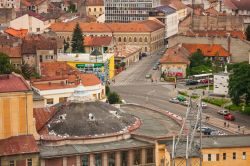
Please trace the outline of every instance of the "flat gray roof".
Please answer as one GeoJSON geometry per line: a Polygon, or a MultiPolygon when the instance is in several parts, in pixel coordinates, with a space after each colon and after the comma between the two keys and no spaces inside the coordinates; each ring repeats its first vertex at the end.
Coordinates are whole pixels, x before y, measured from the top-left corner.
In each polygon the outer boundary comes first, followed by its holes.
{"type": "Polygon", "coordinates": [[[146,142],[131,138],[132,139],[128,139],[119,141],[107,142],[108,143],[91,144],[74,144],[70,145],[54,146],[48,146],[40,145],[40,156],[43,158],[49,158],[59,156],[63,156],[80,154],[87,153],[93,153],[103,151],[112,151],[124,149],[128,149],[141,147],[154,146],[154,144],[152,143],[146,142]]]}

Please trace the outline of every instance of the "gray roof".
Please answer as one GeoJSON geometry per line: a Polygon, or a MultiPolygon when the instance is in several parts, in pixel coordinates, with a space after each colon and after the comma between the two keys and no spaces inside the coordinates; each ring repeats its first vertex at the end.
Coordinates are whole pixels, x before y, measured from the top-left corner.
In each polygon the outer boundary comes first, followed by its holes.
{"type": "Polygon", "coordinates": [[[99,101],[92,101],[94,102],[76,103],[72,102],[67,104],[63,107],[59,109],[54,117],[50,121],[47,126],[48,129],[51,135],[64,136],[68,137],[71,136],[93,136],[120,133],[121,131],[125,131],[137,121],[136,117],[118,109],[114,107],[109,104],[99,101]]]}
{"type": "Polygon", "coordinates": [[[216,148],[231,147],[229,148],[236,147],[250,147],[250,135],[229,135],[225,136],[214,136],[204,137],[202,143],[203,141],[203,148],[216,148]]]}
{"type": "Polygon", "coordinates": [[[33,89],[33,101],[39,101],[44,100],[44,97],[39,94],[35,91],[33,89]]]}
{"type": "Polygon", "coordinates": [[[72,155],[87,153],[91,153],[95,152],[116,150],[127,149],[135,148],[140,147],[155,146],[153,145],[155,144],[142,141],[135,139],[128,139],[124,140],[105,143],[93,144],[74,144],[70,145],[54,146],[45,146],[41,145],[40,148],[40,156],[43,158],[49,158],[57,156],[72,155]]]}
{"type": "Polygon", "coordinates": [[[171,14],[176,12],[176,10],[175,9],[171,7],[166,5],[167,6],[161,6],[154,8],[157,10],[162,12],[166,14],[171,14]]]}

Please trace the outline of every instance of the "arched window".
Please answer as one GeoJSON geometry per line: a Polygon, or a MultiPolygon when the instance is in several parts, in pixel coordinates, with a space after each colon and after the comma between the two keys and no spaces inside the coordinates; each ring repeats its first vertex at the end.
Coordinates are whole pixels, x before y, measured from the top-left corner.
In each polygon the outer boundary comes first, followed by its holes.
{"type": "Polygon", "coordinates": [[[89,12],[91,12],[91,8],[89,8],[89,12]]]}
{"type": "Polygon", "coordinates": [[[139,41],[140,42],[142,42],[142,38],[140,36],[139,41]]]}
{"type": "Polygon", "coordinates": [[[129,38],[129,42],[132,42],[132,38],[130,36],[129,38]]]}
{"type": "Polygon", "coordinates": [[[102,8],[100,8],[100,12],[102,12],[102,8]]]}
{"type": "Polygon", "coordinates": [[[145,36],[144,42],[148,42],[147,36],[146,38],[145,36]]]}
{"type": "Polygon", "coordinates": [[[94,8],[94,12],[96,12],[96,8],[94,8]]]}
{"type": "Polygon", "coordinates": [[[147,52],[147,47],[145,47],[145,52],[147,52]]]}
{"type": "Polygon", "coordinates": [[[121,42],[121,37],[119,37],[118,40],[118,42],[121,42]]]}
{"type": "Polygon", "coordinates": [[[137,42],[137,38],[135,36],[134,38],[134,42],[137,42]]]}
{"type": "Polygon", "coordinates": [[[126,42],[126,38],[125,36],[123,41],[126,42]]]}
{"type": "Polygon", "coordinates": [[[70,41],[70,37],[67,37],[67,41],[70,41]]]}

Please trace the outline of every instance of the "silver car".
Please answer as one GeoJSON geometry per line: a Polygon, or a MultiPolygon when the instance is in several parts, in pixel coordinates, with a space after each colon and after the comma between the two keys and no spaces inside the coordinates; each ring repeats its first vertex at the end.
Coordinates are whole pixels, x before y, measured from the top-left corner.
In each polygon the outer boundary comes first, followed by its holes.
{"type": "Polygon", "coordinates": [[[168,102],[175,103],[177,103],[175,104],[179,103],[179,100],[176,98],[172,98],[168,100],[170,101],[168,102]]]}

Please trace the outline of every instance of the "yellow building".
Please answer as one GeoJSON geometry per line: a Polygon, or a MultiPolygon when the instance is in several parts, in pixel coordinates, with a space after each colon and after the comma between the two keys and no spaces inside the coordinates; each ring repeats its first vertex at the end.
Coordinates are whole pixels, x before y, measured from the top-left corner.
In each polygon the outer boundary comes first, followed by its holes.
{"type": "Polygon", "coordinates": [[[85,53],[78,54],[74,53],[68,54],[60,53],[59,52],[57,61],[62,61],[66,62],[71,66],[75,68],[76,68],[83,73],[93,73],[97,75],[101,81],[105,82],[106,81],[113,78],[115,73],[115,65],[114,54],[112,53],[107,53],[101,54],[98,50],[94,50],[91,54],[83,54],[85,53]],[[92,55],[94,54],[99,54],[97,55],[92,55]]]}
{"type": "MultiPolygon", "coordinates": [[[[194,166],[199,165],[200,161],[202,162],[202,166],[250,166],[250,159],[249,155],[250,151],[250,135],[227,135],[223,136],[214,136],[204,137],[202,140],[202,149],[201,151],[202,157],[201,161],[199,157],[200,156],[200,152],[198,149],[193,151],[189,154],[189,158],[188,163],[189,161],[190,166],[194,166]]],[[[172,146],[173,142],[171,138],[163,140],[158,140],[155,147],[156,149],[156,166],[168,166],[172,165],[179,166],[186,166],[186,148],[184,144],[179,146],[176,150],[175,154],[175,158],[173,161],[172,154],[172,146]]]]}
{"type": "Polygon", "coordinates": [[[11,74],[7,75],[0,75],[0,131],[0,139],[4,139],[13,136],[32,134],[38,139],[38,135],[35,128],[35,121],[33,117],[33,102],[32,93],[31,89],[24,79],[20,76],[16,74],[11,74]]]}

